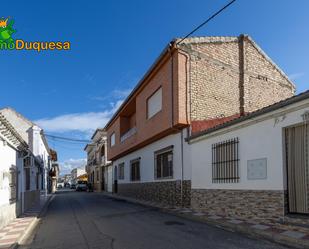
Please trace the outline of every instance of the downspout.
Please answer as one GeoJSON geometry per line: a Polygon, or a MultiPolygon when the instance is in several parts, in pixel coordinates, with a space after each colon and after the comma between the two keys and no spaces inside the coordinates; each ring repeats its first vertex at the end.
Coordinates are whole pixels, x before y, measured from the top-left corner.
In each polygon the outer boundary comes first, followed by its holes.
{"type": "Polygon", "coordinates": [[[171,115],[171,127],[173,130],[174,124],[174,65],[173,52],[174,46],[174,42],[171,42],[169,45],[169,50],[171,58],[171,110],[172,108],[171,115]]]}
{"type": "Polygon", "coordinates": [[[245,110],[244,105],[245,107],[244,98],[244,92],[245,74],[245,62],[244,43],[245,35],[243,34],[242,33],[239,37],[239,78],[239,108],[240,116],[244,116],[245,112],[245,110]]]}
{"type": "Polygon", "coordinates": [[[181,206],[183,207],[184,205],[183,198],[184,200],[183,195],[183,189],[184,173],[184,152],[183,145],[184,147],[183,142],[183,132],[181,129],[181,206]]]}
{"type": "Polygon", "coordinates": [[[24,213],[25,209],[24,211],[24,195],[25,191],[24,180],[24,159],[30,155],[29,150],[27,150],[27,154],[23,157],[21,157],[22,162],[21,177],[21,204],[22,207],[21,208],[22,213],[24,213]]]}
{"type": "MultiPolygon", "coordinates": [[[[189,56],[186,51],[182,50],[182,49],[178,47],[176,48],[183,53],[180,53],[186,57],[186,63],[185,61],[186,69],[186,74],[185,72],[186,78],[186,90],[185,88],[186,94],[186,102],[185,100],[186,108],[186,122],[189,123],[188,114],[188,103],[189,105],[189,109],[191,110],[191,94],[190,97],[190,101],[188,99],[188,81],[191,82],[189,77],[189,81],[188,79],[188,61],[190,62],[189,67],[189,74],[191,70],[191,62],[189,58],[189,56]]],[[[183,129],[180,129],[181,135],[181,205],[183,208],[184,204],[184,189],[183,185],[184,179],[184,138],[183,129]]],[[[190,133],[190,129],[188,126],[186,129],[187,137],[189,137],[190,133]]],[[[191,111],[190,112],[190,121],[191,119],[191,111]]],[[[190,84],[190,88],[191,90],[191,86],[190,84]]]]}
{"type": "MultiPolygon", "coordinates": [[[[169,50],[171,58],[171,110],[172,108],[171,115],[171,129],[174,129],[174,65],[173,50],[175,47],[175,41],[171,42],[169,46],[169,50]]],[[[183,135],[182,130],[180,130],[181,134],[181,173],[180,192],[180,203],[182,207],[183,205],[183,178],[184,180],[183,173],[183,135]]],[[[179,129],[175,129],[178,131],[179,131],[179,129]]]]}

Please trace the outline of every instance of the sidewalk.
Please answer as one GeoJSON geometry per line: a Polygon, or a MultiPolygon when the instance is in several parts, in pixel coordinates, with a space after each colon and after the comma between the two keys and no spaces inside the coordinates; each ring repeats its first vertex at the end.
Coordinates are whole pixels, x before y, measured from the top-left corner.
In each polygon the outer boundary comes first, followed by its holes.
{"type": "Polygon", "coordinates": [[[32,228],[40,214],[47,205],[52,196],[53,195],[49,195],[45,196],[44,195],[40,197],[40,202],[38,203],[19,217],[14,220],[9,224],[5,227],[0,230],[0,249],[5,249],[14,248],[17,243],[20,242],[27,233],[32,228]]]}
{"type": "Polygon", "coordinates": [[[134,203],[157,208],[164,212],[199,222],[204,222],[211,225],[234,232],[238,232],[250,237],[253,237],[259,239],[264,239],[295,248],[309,248],[309,227],[305,227],[301,226],[278,223],[251,221],[239,219],[235,219],[231,217],[217,216],[203,212],[198,212],[188,208],[176,208],[148,201],[143,201],[108,193],[102,193],[111,198],[119,199],[134,203]]]}

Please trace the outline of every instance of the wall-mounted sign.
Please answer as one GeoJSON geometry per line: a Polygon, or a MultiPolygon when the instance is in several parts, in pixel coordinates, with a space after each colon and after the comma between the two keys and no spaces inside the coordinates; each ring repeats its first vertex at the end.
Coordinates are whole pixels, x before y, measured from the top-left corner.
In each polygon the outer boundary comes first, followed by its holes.
{"type": "Polygon", "coordinates": [[[266,179],[267,177],[267,158],[259,158],[261,159],[248,160],[247,163],[247,179],[250,180],[266,179]]]}

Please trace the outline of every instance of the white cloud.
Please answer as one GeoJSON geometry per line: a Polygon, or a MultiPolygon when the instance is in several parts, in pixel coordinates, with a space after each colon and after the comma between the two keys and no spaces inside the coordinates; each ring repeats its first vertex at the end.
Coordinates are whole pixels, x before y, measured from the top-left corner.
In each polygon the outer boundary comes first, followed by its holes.
{"type": "Polygon", "coordinates": [[[58,116],[51,118],[43,118],[35,121],[35,123],[42,127],[45,131],[50,132],[64,132],[77,131],[89,133],[100,127],[104,127],[109,120],[113,114],[119,107],[122,104],[123,100],[118,100],[115,104],[111,103],[111,109],[105,110],[101,112],[93,112],[79,113],[67,114],[58,116]]]}
{"type": "Polygon", "coordinates": [[[288,75],[289,79],[291,80],[295,80],[300,78],[304,76],[306,74],[303,72],[298,72],[300,73],[295,73],[288,75]]]}
{"type": "Polygon", "coordinates": [[[78,159],[71,159],[73,158],[69,159],[59,163],[60,167],[60,174],[62,175],[71,173],[71,169],[72,170],[75,168],[83,168],[84,170],[87,161],[88,160],[84,158],[78,159]]]}
{"type": "Polygon", "coordinates": [[[117,90],[117,89],[112,92],[112,93],[114,97],[122,99],[126,98],[130,93],[132,90],[132,89],[117,90]]]}
{"type": "Polygon", "coordinates": [[[110,94],[101,96],[95,96],[90,98],[93,100],[100,101],[104,101],[110,99],[116,99],[114,100],[124,99],[129,95],[132,90],[133,89],[129,88],[127,89],[117,89],[113,90],[110,94]]]}

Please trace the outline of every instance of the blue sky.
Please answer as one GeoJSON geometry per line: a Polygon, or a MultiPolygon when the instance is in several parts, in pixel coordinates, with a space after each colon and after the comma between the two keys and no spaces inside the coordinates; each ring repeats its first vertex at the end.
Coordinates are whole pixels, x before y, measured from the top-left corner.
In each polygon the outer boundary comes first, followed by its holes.
{"type": "MultiPolygon", "coordinates": [[[[6,1],[1,3],[1,15],[5,17],[9,16],[14,19],[17,32],[13,37],[31,41],[71,41],[71,51],[36,52],[32,51],[1,51],[1,76],[0,107],[10,106],[30,119],[38,122],[48,134],[85,139],[89,139],[91,134],[96,127],[102,127],[118,106],[171,39],[183,36],[207,18],[211,14],[228,2],[221,0],[208,0],[132,1],[119,0],[93,1],[63,1],[57,0],[50,3],[39,1],[6,1]]],[[[203,36],[225,36],[238,35],[242,33],[249,34],[295,83],[298,93],[307,89],[309,80],[309,28],[309,1],[305,0],[238,0],[231,7],[195,34],[203,36]]],[[[85,153],[81,144],[60,142],[49,139],[50,145],[56,149],[64,172],[84,163],[85,153]]]]}

